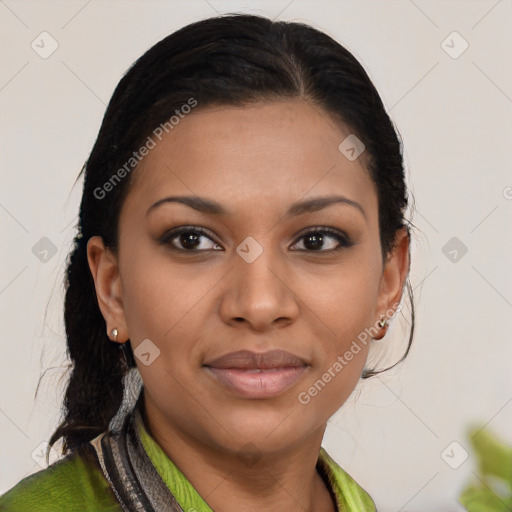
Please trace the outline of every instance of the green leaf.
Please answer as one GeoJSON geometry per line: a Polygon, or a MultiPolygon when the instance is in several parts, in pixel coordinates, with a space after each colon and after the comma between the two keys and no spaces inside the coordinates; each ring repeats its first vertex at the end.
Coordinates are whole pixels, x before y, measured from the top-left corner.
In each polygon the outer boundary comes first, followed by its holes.
{"type": "Polygon", "coordinates": [[[508,446],[496,436],[484,429],[479,429],[473,428],[469,433],[471,443],[477,457],[480,477],[492,476],[496,477],[507,483],[512,495],[512,447],[508,446]]]}
{"type": "Polygon", "coordinates": [[[502,500],[491,491],[485,488],[478,488],[475,486],[471,486],[462,493],[459,499],[460,502],[468,512],[508,512],[512,511],[512,500],[508,499],[502,500]]]}

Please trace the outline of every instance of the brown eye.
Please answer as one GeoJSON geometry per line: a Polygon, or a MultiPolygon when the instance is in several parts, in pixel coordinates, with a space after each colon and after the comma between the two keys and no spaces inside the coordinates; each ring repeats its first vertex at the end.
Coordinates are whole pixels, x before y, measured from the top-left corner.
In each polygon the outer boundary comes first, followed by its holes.
{"type": "Polygon", "coordinates": [[[189,252],[196,252],[214,250],[223,250],[203,229],[195,227],[182,227],[169,231],[160,238],[160,243],[170,245],[174,249],[189,252]]]}
{"type": "MultiPolygon", "coordinates": [[[[349,247],[353,245],[347,236],[336,230],[330,228],[318,227],[303,234],[300,238],[303,246],[292,250],[306,251],[310,252],[314,251],[319,252],[328,252],[338,250],[349,247]]],[[[296,242],[294,245],[301,245],[296,242]]]]}

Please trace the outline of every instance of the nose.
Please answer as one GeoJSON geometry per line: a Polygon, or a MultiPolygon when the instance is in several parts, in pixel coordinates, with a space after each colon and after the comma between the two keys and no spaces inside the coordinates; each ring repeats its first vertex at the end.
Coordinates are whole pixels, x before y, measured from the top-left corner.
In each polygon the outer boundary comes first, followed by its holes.
{"type": "Polygon", "coordinates": [[[253,261],[249,263],[236,254],[234,258],[234,268],[228,275],[220,306],[220,314],[224,322],[236,326],[247,326],[256,331],[264,331],[290,324],[297,319],[299,312],[298,300],[291,288],[289,274],[283,264],[278,264],[277,260],[270,250],[264,250],[262,254],[253,261]]]}

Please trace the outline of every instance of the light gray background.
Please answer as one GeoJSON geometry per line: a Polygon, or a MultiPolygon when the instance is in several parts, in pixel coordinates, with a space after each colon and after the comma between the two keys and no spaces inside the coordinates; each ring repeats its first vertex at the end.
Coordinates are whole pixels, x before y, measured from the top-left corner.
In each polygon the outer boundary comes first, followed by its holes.
{"type": "MultiPolygon", "coordinates": [[[[219,13],[242,11],[311,23],[347,46],[366,67],[403,137],[410,186],[416,200],[412,279],[418,305],[417,334],[410,357],[399,370],[362,384],[330,423],[323,445],[373,496],[380,511],[462,511],[455,498],[476,469],[472,455],[455,470],[440,455],[454,440],[461,445],[447,451],[454,466],[463,459],[461,448],[470,449],[465,430],[474,421],[512,443],[512,393],[510,327],[512,300],[512,229],[512,177],[510,172],[512,92],[511,26],[512,4],[511,0],[433,1],[230,1],[210,0],[166,1],[30,1],[0,0],[1,67],[0,72],[1,148],[0,228],[1,244],[0,291],[1,332],[0,411],[0,493],[43,466],[41,447],[57,423],[65,379],[64,330],[62,320],[63,269],[73,233],[82,185],[73,183],[95,140],[106,105],[115,86],[129,65],[154,43],[185,24],[219,13]],[[40,32],[47,31],[59,46],[46,60],[30,47],[32,42],[48,50],[52,41],[40,32]],[[47,369],[36,401],[33,396],[40,374],[47,369]],[[43,236],[55,245],[56,254],[43,252],[50,246],[43,236]],[[443,248],[453,236],[459,245],[443,248]],[[470,47],[456,59],[466,40],[470,47]]],[[[395,327],[385,346],[390,348],[400,342],[401,332],[395,327]]]]}

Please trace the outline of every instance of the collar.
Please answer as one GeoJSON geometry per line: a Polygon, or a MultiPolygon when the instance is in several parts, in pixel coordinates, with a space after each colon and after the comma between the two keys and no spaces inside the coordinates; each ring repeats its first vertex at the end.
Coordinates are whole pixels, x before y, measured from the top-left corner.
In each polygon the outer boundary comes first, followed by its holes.
{"type": "MultiPolygon", "coordinates": [[[[144,449],[162,480],[172,493],[183,510],[194,510],[198,512],[214,512],[203,499],[179,469],[166,454],[147,430],[141,414],[135,414],[135,424],[144,449]]],[[[375,504],[371,498],[327,453],[323,447],[320,447],[317,469],[334,497],[337,505],[338,512],[376,512],[375,504]]]]}

